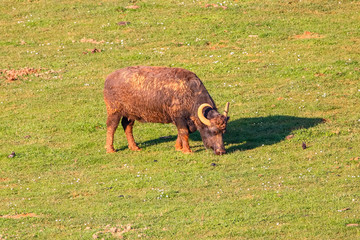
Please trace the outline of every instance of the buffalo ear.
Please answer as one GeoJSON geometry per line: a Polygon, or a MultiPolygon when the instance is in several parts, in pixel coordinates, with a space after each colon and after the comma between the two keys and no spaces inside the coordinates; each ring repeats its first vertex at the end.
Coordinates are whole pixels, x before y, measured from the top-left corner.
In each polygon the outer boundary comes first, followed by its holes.
{"type": "Polygon", "coordinates": [[[196,131],[197,129],[196,125],[195,125],[194,121],[189,119],[187,122],[188,129],[190,133],[192,133],[196,131]]]}

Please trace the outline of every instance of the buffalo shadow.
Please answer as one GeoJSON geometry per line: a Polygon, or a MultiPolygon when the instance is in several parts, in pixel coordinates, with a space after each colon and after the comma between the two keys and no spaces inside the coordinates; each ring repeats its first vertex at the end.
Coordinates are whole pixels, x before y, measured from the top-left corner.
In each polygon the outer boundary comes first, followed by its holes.
{"type": "Polygon", "coordinates": [[[272,145],[282,141],[295,130],[300,129],[307,129],[315,126],[325,121],[321,118],[306,118],[282,115],[275,115],[273,116],[250,118],[242,118],[231,121],[229,121],[226,132],[224,136],[224,141],[225,145],[230,144],[235,145],[227,148],[228,152],[239,150],[250,150],[265,145],[272,145]]]}
{"type": "MultiPolygon", "coordinates": [[[[315,126],[325,121],[321,118],[305,118],[282,115],[275,115],[273,116],[251,118],[241,118],[229,121],[227,127],[226,133],[224,135],[224,143],[227,152],[249,150],[265,145],[272,145],[282,141],[295,130],[300,129],[307,129],[315,126]],[[233,146],[226,147],[229,143],[233,146]]],[[[168,142],[175,142],[178,135],[170,135],[138,143],[141,148],[168,142]]],[[[190,147],[202,145],[202,139],[198,131],[190,134],[190,139],[193,141],[200,141],[201,143],[197,144],[192,143],[190,147]]],[[[123,146],[120,150],[126,149],[128,146],[123,146]]],[[[202,151],[206,149],[196,150],[198,151],[202,151]]]]}

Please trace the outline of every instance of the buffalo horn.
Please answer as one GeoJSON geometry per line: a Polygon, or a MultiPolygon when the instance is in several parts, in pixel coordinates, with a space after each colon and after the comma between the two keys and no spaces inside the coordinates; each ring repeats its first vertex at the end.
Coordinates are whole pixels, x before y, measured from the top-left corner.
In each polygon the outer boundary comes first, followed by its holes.
{"type": "Polygon", "coordinates": [[[203,114],[203,110],[205,107],[209,107],[212,108],[212,106],[206,103],[205,103],[201,105],[200,105],[198,109],[198,116],[201,122],[207,126],[210,126],[211,125],[210,120],[207,119],[203,114]]]}
{"type": "Polygon", "coordinates": [[[229,109],[229,104],[231,103],[227,102],[224,110],[224,116],[227,117],[229,109]]]}

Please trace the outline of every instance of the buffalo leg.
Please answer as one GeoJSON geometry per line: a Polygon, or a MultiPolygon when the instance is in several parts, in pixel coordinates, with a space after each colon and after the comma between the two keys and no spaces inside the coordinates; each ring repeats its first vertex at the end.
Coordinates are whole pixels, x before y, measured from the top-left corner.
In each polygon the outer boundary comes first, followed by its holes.
{"type": "Polygon", "coordinates": [[[179,135],[180,134],[178,134],[175,146],[175,148],[177,151],[181,151],[182,149],[182,141],[179,135]]]}
{"type": "Polygon", "coordinates": [[[189,140],[189,133],[188,128],[186,122],[180,119],[178,120],[176,120],[175,123],[177,127],[178,131],[178,136],[176,141],[175,148],[176,150],[180,150],[184,153],[190,153],[191,151],[189,145],[188,138],[189,140]]]}
{"type": "Polygon", "coordinates": [[[114,138],[114,134],[117,128],[121,117],[119,113],[115,112],[108,112],[107,123],[107,130],[106,145],[105,147],[107,152],[110,153],[115,152],[114,145],[113,147],[114,138]]]}
{"type": "Polygon", "coordinates": [[[128,145],[129,149],[136,151],[141,149],[137,146],[137,145],[134,139],[133,134],[133,126],[135,121],[133,120],[129,120],[128,118],[124,117],[123,116],[121,123],[124,129],[125,134],[128,142],[128,145]]]}

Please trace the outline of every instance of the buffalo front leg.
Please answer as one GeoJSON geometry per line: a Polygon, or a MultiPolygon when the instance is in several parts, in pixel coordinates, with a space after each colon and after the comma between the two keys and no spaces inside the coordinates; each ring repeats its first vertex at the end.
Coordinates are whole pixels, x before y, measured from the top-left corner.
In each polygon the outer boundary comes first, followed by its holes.
{"type": "Polygon", "coordinates": [[[119,123],[121,117],[119,113],[115,112],[108,112],[107,123],[107,129],[106,146],[105,146],[107,153],[110,153],[115,152],[115,150],[113,145],[114,139],[114,135],[119,123]]]}
{"type": "Polygon", "coordinates": [[[124,117],[123,117],[121,122],[126,136],[128,142],[128,146],[130,150],[137,151],[141,149],[137,146],[137,145],[134,139],[133,134],[133,126],[135,121],[133,120],[129,120],[128,118],[124,117]]]}
{"type": "Polygon", "coordinates": [[[184,153],[191,153],[191,151],[189,145],[189,140],[188,142],[189,137],[189,133],[186,122],[181,119],[177,120],[176,119],[175,123],[177,127],[178,131],[178,136],[176,141],[175,148],[176,150],[180,150],[184,153]]]}
{"type": "Polygon", "coordinates": [[[182,151],[182,141],[178,133],[177,139],[175,145],[175,149],[178,151],[182,151]]]}

